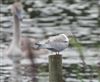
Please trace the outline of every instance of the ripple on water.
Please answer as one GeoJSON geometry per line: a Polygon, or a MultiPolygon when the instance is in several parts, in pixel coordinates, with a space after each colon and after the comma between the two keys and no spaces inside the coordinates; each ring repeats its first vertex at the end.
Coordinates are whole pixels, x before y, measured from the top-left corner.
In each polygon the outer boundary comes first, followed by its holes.
{"type": "Polygon", "coordinates": [[[11,16],[3,16],[1,17],[0,18],[0,23],[4,22],[8,22],[13,19],[12,18],[11,16]]]}
{"type": "MultiPolygon", "coordinates": [[[[95,28],[97,24],[97,18],[98,8],[95,6],[93,6],[90,8],[89,9],[90,3],[86,2],[85,4],[80,4],[81,0],[75,1],[78,3],[69,4],[69,0],[68,3],[65,3],[65,1],[61,0],[62,1],[54,0],[53,3],[47,4],[45,2],[39,0],[32,1],[34,0],[26,0],[25,3],[27,5],[32,5],[32,10],[34,10],[35,9],[40,11],[41,12],[40,17],[32,18],[28,18],[30,17],[27,13],[22,15],[26,17],[24,17],[22,22],[21,23],[21,27],[22,36],[29,36],[27,37],[32,38],[34,37],[41,40],[50,36],[55,35],[61,33],[70,33],[71,24],[73,23],[72,32],[75,33],[75,37],[79,38],[80,44],[84,44],[86,45],[81,45],[84,47],[82,51],[83,51],[83,55],[85,56],[85,60],[87,64],[87,65],[92,66],[92,65],[96,66],[99,61],[100,63],[100,50],[96,48],[92,50],[90,46],[87,47],[87,45],[92,45],[100,41],[99,34],[100,36],[100,30],[99,28],[95,28]],[[33,2],[34,4],[34,5],[32,4],[33,2]]],[[[76,69],[72,69],[71,66],[76,65],[74,66],[78,65],[81,67],[82,60],[79,58],[80,54],[77,50],[78,49],[74,48],[69,47],[62,52],[61,53],[63,56],[63,66],[65,67],[64,70],[69,70],[69,73],[71,69],[73,72],[73,70],[77,71],[76,69]]],[[[3,42],[3,44],[2,41],[0,43],[2,43],[0,46],[0,60],[3,60],[1,61],[0,62],[0,80],[3,82],[4,82],[5,77],[7,77],[11,74],[9,74],[13,66],[12,65],[12,61],[6,57],[5,58],[5,54],[3,54],[4,50],[7,46],[8,43],[9,45],[9,42],[3,42]]],[[[4,14],[7,13],[8,13],[7,6],[9,5],[0,5],[1,10],[0,11],[1,12],[0,15],[0,26],[1,24],[0,31],[1,32],[0,36],[2,36],[2,32],[7,34],[12,33],[12,31],[10,27],[12,27],[12,16],[8,16],[4,14]]],[[[35,59],[35,63],[43,65],[42,64],[48,65],[48,56],[54,53],[50,52],[48,54],[44,54],[40,56],[41,57],[35,59]]],[[[81,82],[79,81],[81,80],[76,78],[77,74],[75,72],[69,74],[68,77],[65,77],[67,82],[81,82]]],[[[46,73],[42,71],[37,76],[37,77],[39,80],[39,82],[43,82],[48,81],[48,74],[47,70],[46,73]]],[[[86,69],[86,71],[89,70],[87,73],[80,72],[80,75],[83,76],[87,75],[85,76],[88,78],[90,69],[86,69]]],[[[22,65],[26,65],[30,63],[30,62],[31,61],[23,60],[21,61],[22,65]]],[[[6,36],[8,37],[3,36],[4,37],[0,37],[1,41],[4,38],[9,38],[11,41],[12,36],[6,36]]],[[[27,81],[29,78],[23,76],[24,81],[27,82],[27,81]]],[[[93,80],[93,82],[98,82],[98,81],[95,77],[91,80],[93,80]]],[[[85,82],[89,82],[89,79],[82,78],[84,81],[85,82]]],[[[97,78],[97,73],[94,70],[93,76],[94,74],[97,78]]],[[[64,72],[68,75],[67,71],[64,72]]],[[[43,66],[44,68],[46,67],[44,66],[43,66]]],[[[34,14],[33,12],[32,14],[34,14]]]]}

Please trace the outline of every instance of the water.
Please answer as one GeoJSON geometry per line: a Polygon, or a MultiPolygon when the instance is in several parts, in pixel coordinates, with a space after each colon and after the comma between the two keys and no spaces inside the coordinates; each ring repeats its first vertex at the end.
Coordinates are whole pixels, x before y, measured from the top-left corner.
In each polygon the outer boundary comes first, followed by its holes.
{"type": "MultiPolygon", "coordinates": [[[[90,82],[91,70],[90,66],[91,68],[92,66],[92,82],[99,82],[98,79],[98,74],[97,70],[98,64],[100,61],[100,28],[97,26],[99,26],[98,21],[99,10],[97,5],[95,2],[86,0],[85,1],[79,0],[67,0],[69,1],[64,0],[60,1],[61,0],[55,0],[51,3],[46,3],[47,0],[27,0],[24,2],[23,0],[24,7],[26,12],[23,13],[24,19],[23,17],[23,21],[21,24],[21,28],[22,36],[27,36],[30,38],[36,37],[38,40],[42,40],[54,35],[61,33],[63,33],[70,34],[72,30],[73,35],[74,34],[78,41],[82,46],[82,51],[85,58],[86,63],[89,67],[84,72],[81,59],[79,57],[80,54],[78,50],[77,52],[77,47],[72,46],[70,42],[70,44],[68,48],[62,52],[61,52],[63,55],[63,75],[65,82],[81,82],[82,79],[85,82],[90,82]],[[81,81],[80,79],[81,77],[81,81]]],[[[10,73],[12,69],[12,61],[11,61],[3,54],[5,49],[7,48],[11,41],[12,35],[12,17],[8,10],[7,11],[7,6],[9,5],[8,1],[6,4],[0,4],[0,45],[0,61],[0,78],[1,82],[6,82],[7,78],[11,77],[10,76],[10,73]]],[[[39,71],[37,77],[39,81],[40,82],[48,82],[48,56],[53,53],[51,52],[47,53],[49,54],[43,54],[36,58],[36,62],[39,66],[39,71]]],[[[27,61],[25,60],[21,60],[22,66],[26,64],[27,61]]],[[[23,78],[24,82],[25,82],[28,80],[28,76],[27,78],[23,76],[23,78]]],[[[100,2],[100,0],[97,1],[100,2]]],[[[5,1],[7,0],[3,0],[5,1]]]]}

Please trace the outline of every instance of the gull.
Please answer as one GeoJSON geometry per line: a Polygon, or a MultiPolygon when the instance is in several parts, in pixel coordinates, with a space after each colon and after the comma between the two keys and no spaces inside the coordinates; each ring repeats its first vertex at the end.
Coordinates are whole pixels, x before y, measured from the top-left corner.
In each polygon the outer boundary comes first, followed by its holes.
{"type": "MultiPolygon", "coordinates": [[[[56,52],[56,55],[60,53],[59,52],[63,51],[64,49],[68,47],[69,41],[68,37],[64,34],[60,34],[57,36],[51,37],[44,43],[36,43],[36,44],[38,48],[42,48],[47,49],[53,52],[56,52]]],[[[33,45],[33,47],[34,47],[34,46],[33,45]]],[[[35,45],[35,47],[36,47],[36,46],[35,45]]]]}

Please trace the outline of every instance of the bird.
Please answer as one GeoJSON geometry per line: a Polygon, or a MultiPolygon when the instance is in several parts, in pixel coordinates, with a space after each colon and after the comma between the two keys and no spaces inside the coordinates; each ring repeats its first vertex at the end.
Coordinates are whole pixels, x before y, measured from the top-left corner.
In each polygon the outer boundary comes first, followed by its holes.
{"type": "Polygon", "coordinates": [[[56,52],[56,55],[60,54],[58,53],[60,52],[64,50],[64,49],[68,47],[69,41],[68,37],[64,34],[59,34],[59,35],[51,37],[46,41],[43,43],[39,42],[34,44],[37,45],[32,47],[34,47],[47,49],[53,52],[56,52]]]}
{"type": "Polygon", "coordinates": [[[20,33],[20,22],[22,18],[21,17],[21,12],[20,12],[22,8],[21,4],[19,3],[21,2],[16,1],[16,2],[8,7],[8,8],[13,16],[13,24],[12,22],[13,26],[13,34],[12,41],[6,52],[6,54],[11,60],[15,61],[16,60],[20,60],[21,56],[23,53],[20,47],[21,31],[20,33]]]}
{"type": "Polygon", "coordinates": [[[6,51],[5,52],[7,53],[5,53],[10,60],[12,60],[13,71],[11,73],[12,76],[11,81],[18,82],[22,82],[22,79],[20,74],[20,70],[21,64],[20,66],[20,61],[23,57],[22,58],[22,54],[24,54],[20,47],[21,32],[20,31],[20,22],[22,18],[21,17],[21,11],[22,7],[20,2],[16,0],[12,5],[10,5],[9,9],[11,13],[13,16],[12,15],[13,19],[13,24],[12,22],[13,26],[13,35],[12,40],[6,51]]]}
{"type": "Polygon", "coordinates": [[[18,80],[20,77],[18,74],[17,75],[18,69],[15,68],[20,67],[20,64],[21,60],[26,58],[27,59],[30,61],[30,67],[33,68],[29,70],[29,71],[31,70],[33,74],[32,73],[32,78],[34,82],[36,79],[37,78],[33,78],[36,76],[37,68],[37,67],[34,60],[36,55],[36,54],[40,54],[42,50],[40,49],[31,48],[31,45],[33,45],[38,41],[34,38],[30,39],[27,37],[22,37],[21,34],[21,28],[20,24],[23,20],[22,15],[21,17],[22,13],[21,10],[22,12],[23,8],[22,5],[20,1],[21,0],[15,0],[14,4],[10,5],[8,8],[11,13],[13,16],[13,24],[12,22],[13,26],[13,34],[12,41],[8,47],[5,52],[7,53],[5,53],[13,62],[13,64],[15,72],[16,75],[14,75],[16,78],[16,82],[23,82],[18,80]],[[18,75],[19,77],[17,77],[18,75]]]}
{"type": "MultiPolygon", "coordinates": [[[[9,47],[7,48],[6,52],[7,56],[11,57],[16,56],[18,56],[18,53],[20,57],[21,55],[26,56],[27,54],[27,57],[31,54],[29,53],[33,54],[35,54],[33,53],[39,50],[33,48],[31,49],[30,45],[33,44],[34,45],[36,41],[36,39],[34,38],[31,39],[25,36],[23,37],[24,36],[20,36],[22,35],[21,31],[21,27],[20,24],[22,21],[23,20],[21,11],[23,11],[23,8],[21,3],[20,0],[15,0],[14,4],[10,5],[8,8],[11,13],[13,16],[13,24],[12,22],[13,26],[13,33],[12,42],[11,42],[9,47]]],[[[12,58],[11,58],[12,60],[14,59],[12,58]]]]}

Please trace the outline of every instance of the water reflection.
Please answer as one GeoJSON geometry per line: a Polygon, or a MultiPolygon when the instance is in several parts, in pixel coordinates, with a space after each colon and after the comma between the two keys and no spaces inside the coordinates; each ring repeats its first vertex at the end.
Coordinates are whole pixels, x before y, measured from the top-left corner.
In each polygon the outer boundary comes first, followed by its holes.
{"type": "MultiPolygon", "coordinates": [[[[94,2],[86,0],[85,1],[79,0],[67,0],[69,1],[64,0],[60,1],[55,0],[48,3],[45,2],[49,2],[47,0],[43,1],[44,0],[26,0],[25,2],[23,1],[25,12],[23,15],[24,16],[23,21],[21,24],[22,29],[21,27],[22,36],[27,36],[30,38],[36,37],[38,40],[42,40],[54,35],[61,33],[65,33],[70,34],[70,31],[73,31],[72,32],[78,40],[78,42],[82,45],[83,49],[84,50],[82,50],[85,57],[86,64],[93,69],[92,72],[93,77],[92,82],[98,82],[98,76],[97,67],[97,63],[100,62],[100,28],[98,28],[98,17],[99,11],[97,6],[94,2]]],[[[5,3],[1,4],[0,5],[0,45],[0,59],[3,61],[0,61],[0,78],[1,82],[4,82],[4,78],[5,80],[6,81],[10,76],[10,72],[12,69],[12,63],[8,58],[4,56],[4,48],[5,50],[11,41],[12,35],[12,17],[7,9],[9,2],[8,4],[9,0],[6,4],[6,2],[8,0],[4,0],[5,3]]],[[[76,48],[75,49],[71,43],[70,44],[70,45],[68,49],[67,48],[64,52],[60,52],[63,54],[63,73],[65,82],[81,82],[80,79],[81,78],[84,82],[88,82],[90,81],[91,69],[89,68],[84,71],[83,68],[81,59],[79,57],[79,53],[76,48]]],[[[39,82],[43,82],[47,81],[48,82],[48,55],[52,54],[50,51],[48,54],[40,55],[40,56],[36,58],[36,62],[39,66],[39,71],[37,77],[39,80],[39,82]]],[[[23,80],[27,81],[30,78],[23,76],[23,80]]],[[[22,60],[22,63],[27,61],[22,60]]],[[[98,0],[99,2],[100,4],[100,0],[98,0]]]]}

